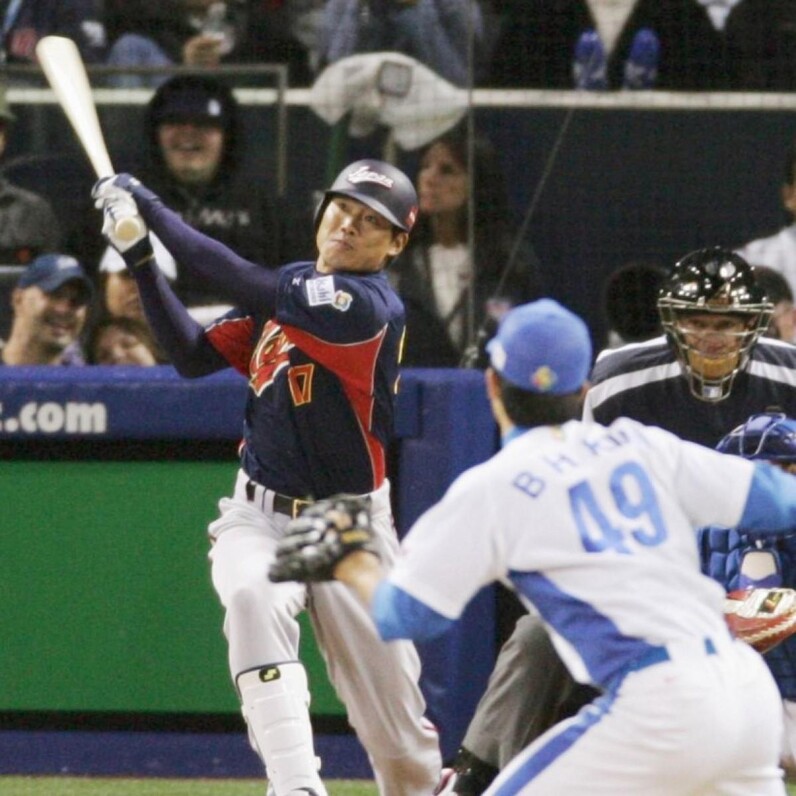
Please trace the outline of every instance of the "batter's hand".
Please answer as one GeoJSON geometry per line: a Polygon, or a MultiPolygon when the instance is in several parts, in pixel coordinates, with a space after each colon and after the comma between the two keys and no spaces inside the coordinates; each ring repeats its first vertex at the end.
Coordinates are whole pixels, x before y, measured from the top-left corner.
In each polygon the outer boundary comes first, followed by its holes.
{"type": "Polygon", "coordinates": [[[95,201],[95,206],[100,207],[107,199],[123,194],[129,197],[142,211],[152,204],[162,204],[161,200],[155,193],[145,186],[135,177],[127,173],[120,173],[98,180],[92,188],[92,197],[95,201]]]}
{"type": "Polygon", "coordinates": [[[316,582],[333,580],[336,566],[349,554],[358,550],[364,550],[377,555],[370,523],[370,515],[367,500],[356,496],[340,495],[315,503],[303,511],[301,516],[288,524],[286,534],[277,547],[276,558],[268,573],[269,579],[275,582],[293,581],[316,582]]]}

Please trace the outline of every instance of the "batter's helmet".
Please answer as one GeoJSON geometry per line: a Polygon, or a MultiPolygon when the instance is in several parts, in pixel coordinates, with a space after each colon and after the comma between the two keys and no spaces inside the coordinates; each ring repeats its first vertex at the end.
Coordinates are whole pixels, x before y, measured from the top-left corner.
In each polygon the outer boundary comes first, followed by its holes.
{"type": "Polygon", "coordinates": [[[745,458],[788,463],[796,463],[796,420],[787,417],[784,413],[772,411],[753,415],[744,423],[735,428],[717,444],[717,451],[741,456],[745,458]]]}
{"type": "Polygon", "coordinates": [[[416,220],[418,208],[418,198],[412,182],[402,171],[383,161],[366,159],[354,162],[342,170],[332,185],[326,192],[316,211],[314,220],[316,229],[330,199],[336,195],[348,196],[368,206],[389,220],[391,224],[406,232],[410,232],[416,220]]]}
{"type": "Polygon", "coordinates": [[[713,402],[722,400],[729,395],[736,375],[747,367],[752,346],[767,328],[773,311],[773,306],[755,280],[752,267],[738,254],[719,246],[690,252],[678,262],[660,290],[657,303],[662,324],[670,343],[674,346],[689,382],[692,394],[703,400],[713,402]],[[690,315],[714,314],[739,318],[745,322],[743,331],[734,333],[739,345],[725,355],[711,359],[690,345],[683,321],[690,315]]]}

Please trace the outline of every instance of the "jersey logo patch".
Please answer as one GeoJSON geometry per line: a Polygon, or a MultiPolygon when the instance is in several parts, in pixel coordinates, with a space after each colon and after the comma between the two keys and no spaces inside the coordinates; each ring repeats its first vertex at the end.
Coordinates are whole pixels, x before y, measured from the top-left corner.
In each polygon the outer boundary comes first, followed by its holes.
{"type": "Polygon", "coordinates": [[[350,294],[339,289],[334,295],[333,306],[336,309],[344,312],[348,310],[354,298],[350,294]]]}
{"type": "Polygon", "coordinates": [[[330,275],[314,279],[307,280],[306,285],[308,300],[310,306],[316,306],[333,303],[335,298],[334,278],[330,275]]]}
{"type": "Polygon", "coordinates": [[[557,375],[547,366],[545,365],[540,367],[532,374],[531,383],[539,392],[546,392],[553,388],[557,380],[557,375]]]}
{"type": "Polygon", "coordinates": [[[374,183],[390,189],[394,186],[394,180],[385,175],[368,168],[367,166],[363,166],[347,175],[347,181],[355,185],[359,183],[366,182],[374,183]]]}

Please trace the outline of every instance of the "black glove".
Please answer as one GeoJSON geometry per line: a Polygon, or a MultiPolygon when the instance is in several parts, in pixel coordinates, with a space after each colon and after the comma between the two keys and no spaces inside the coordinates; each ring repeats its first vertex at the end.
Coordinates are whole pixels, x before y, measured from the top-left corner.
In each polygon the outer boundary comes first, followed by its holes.
{"type": "Polygon", "coordinates": [[[274,582],[294,581],[309,582],[329,581],[334,579],[334,570],[340,561],[356,550],[365,550],[377,556],[370,521],[368,499],[354,496],[340,495],[315,503],[303,511],[301,516],[288,524],[286,534],[277,546],[276,558],[268,573],[269,579],[274,582]]]}

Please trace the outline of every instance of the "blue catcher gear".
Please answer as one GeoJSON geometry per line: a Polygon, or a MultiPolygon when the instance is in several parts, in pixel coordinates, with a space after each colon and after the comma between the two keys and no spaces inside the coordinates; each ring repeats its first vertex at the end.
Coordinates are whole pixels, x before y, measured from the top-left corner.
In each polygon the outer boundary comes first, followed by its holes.
{"type": "Polygon", "coordinates": [[[693,396],[708,402],[717,402],[729,397],[735,377],[747,367],[753,345],[768,327],[774,307],[755,280],[753,268],[736,253],[718,246],[698,250],[685,255],[676,265],[660,290],[657,304],[663,327],[677,354],[693,396]],[[709,334],[733,336],[737,343],[711,355],[695,346],[694,339],[697,334],[688,324],[689,317],[707,314],[735,318],[744,322],[740,331],[714,332],[709,334]]]}
{"type": "Polygon", "coordinates": [[[796,463],[796,421],[779,412],[766,412],[753,415],[720,440],[716,449],[723,453],[738,455],[748,459],[753,459],[784,463],[796,463]]]}

